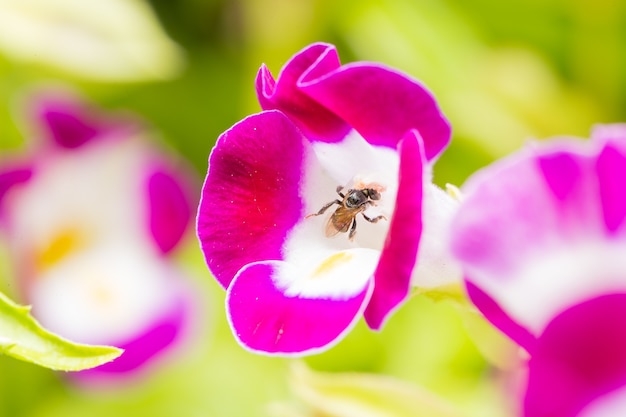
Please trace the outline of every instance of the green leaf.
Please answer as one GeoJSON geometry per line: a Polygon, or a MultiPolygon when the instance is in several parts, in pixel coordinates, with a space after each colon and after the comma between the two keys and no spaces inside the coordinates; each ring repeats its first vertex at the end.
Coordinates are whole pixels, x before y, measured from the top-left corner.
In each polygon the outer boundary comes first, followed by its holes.
{"type": "Polygon", "coordinates": [[[476,309],[469,300],[461,283],[454,283],[446,285],[432,288],[415,288],[412,295],[423,295],[435,301],[450,301],[460,307],[463,307],[475,311],[476,309]]]}
{"type": "MultiPolygon", "coordinates": [[[[333,373],[317,372],[308,368],[301,362],[295,362],[292,369],[290,385],[298,398],[302,401],[313,411],[311,415],[319,415],[337,417],[359,416],[366,417],[413,417],[417,416],[440,417],[465,417],[466,415],[442,398],[423,388],[401,380],[382,375],[359,373],[333,373]]],[[[274,409],[274,415],[280,416],[282,410],[274,409]]]]}
{"type": "Polygon", "coordinates": [[[166,36],[148,2],[143,1],[111,0],[94,3],[77,0],[58,0],[53,3],[45,0],[29,0],[20,2],[0,1],[0,49],[4,55],[16,61],[40,64],[89,80],[109,82],[134,82],[144,80],[166,80],[179,75],[184,65],[184,54],[181,48],[166,36]]]}
{"type": "Polygon", "coordinates": [[[5,295],[0,292],[0,353],[28,362],[55,370],[76,371],[95,367],[113,360],[122,354],[122,350],[114,347],[104,346],[96,346],[74,343],[55,334],[43,328],[30,314],[30,307],[17,305],[5,295]]]}

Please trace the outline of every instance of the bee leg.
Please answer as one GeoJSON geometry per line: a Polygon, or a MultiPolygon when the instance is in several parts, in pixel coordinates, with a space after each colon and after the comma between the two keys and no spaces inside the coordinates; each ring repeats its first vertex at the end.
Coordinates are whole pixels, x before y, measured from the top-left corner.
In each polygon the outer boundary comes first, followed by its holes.
{"type": "Polygon", "coordinates": [[[354,237],[356,233],[356,218],[354,218],[351,225],[349,233],[349,240],[352,241],[354,240],[354,237]]]}
{"type": "Polygon", "coordinates": [[[342,205],[342,201],[338,200],[334,200],[326,204],[316,213],[310,214],[305,217],[306,218],[317,216],[324,214],[325,211],[333,205],[336,204],[342,205]]]}
{"type": "Polygon", "coordinates": [[[382,219],[387,220],[387,219],[384,215],[380,215],[376,217],[372,218],[369,217],[362,213],[362,215],[368,222],[372,223],[376,223],[380,220],[382,219]]]}

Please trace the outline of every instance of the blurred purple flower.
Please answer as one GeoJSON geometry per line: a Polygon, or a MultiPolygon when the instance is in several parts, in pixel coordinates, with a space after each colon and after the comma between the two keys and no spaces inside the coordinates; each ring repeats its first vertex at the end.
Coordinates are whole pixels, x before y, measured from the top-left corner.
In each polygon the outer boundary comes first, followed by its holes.
{"type": "Polygon", "coordinates": [[[198,235],[208,266],[227,293],[227,316],[237,340],[247,349],[265,354],[302,355],[325,350],[341,339],[363,314],[371,329],[379,329],[391,313],[407,298],[412,280],[415,285],[436,286],[451,278],[415,273],[421,236],[427,222],[424,206],[429,201],[429,213],[449,213],[454,203],[431,183],[430,166],[450,141],[450,128],[431,94],[418,82],[401,73],[378,64],[359,62],[341,66],[335,47],[325,44],[312,44],[292,57],[275,81],[265,66],[261,67],[256,82],[258,98],[264,111],[242,120],[220,137],[211,155],[198,215],[198,235]]]}
{"type": "Polygon", "coordinates": [[[48,328],[77,342],[109,344],[127,349],[117,361],[77,374],[78,378],[102,379],[141,369],[183,340],[192,322],[195,299],[187,281],[170,257],[189,229],[192,204],[192,178],[186,171],[147,140],[145,127],[130,117],[106,114],[73,96],[57,92],[38,95],[31,103],[30,118],[34,125],[37,138],[28,154],[0,161],[0,223],[6,237],[23,297],[33,305],[33,313],[48,328]]]}
{"type": "Polygon", "coordinates": [[[466,198],[453,222],[452,251],[462,263],[470,297],[489,320],[529,352],[528,379],[524,402],[524,415],[528,417],[617,416],[626,414],[626,223],[626,125],[604,125],[593,130],[591,143],[564,138],[531,147],[476,174],[465,187],[466,198]]]}

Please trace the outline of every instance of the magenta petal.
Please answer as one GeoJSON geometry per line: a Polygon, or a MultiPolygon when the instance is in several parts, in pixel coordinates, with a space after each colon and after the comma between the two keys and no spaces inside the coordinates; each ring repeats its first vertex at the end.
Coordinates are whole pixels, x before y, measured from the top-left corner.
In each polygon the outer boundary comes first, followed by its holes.
{"type": "Polygon", "coordinates": [[[174,294],[176,299],[172,301],[171,305],[163,310],[144,330],[133,337],[125,340],[112,340],[107,343],[125,350],[123,354],[115,360],[95,368],[70,374],[78,383],[107,383],[112,382],[118,384],[131,376],[147,369],[182,345],[191,334],[192,329],[197,311],[196,301],[188,288],[179,288],[172,291],[181,291],[174,294]]]}
{"type": "Polygon", "coordinates": [[[264,110],[280,110],[292,119],[304,133],[306,137],[316,140],[334,142],[340,140],[349,132],[350,128],[342,119],[300,91],[297,86],[298,79],[305,73],[323,74],[334,70],[340,66],[339,60],[336,49],[331,45],[320,43],[316,43],[302,50],[289,61],[281,71],[276,82],[265,65],[261,67],[257,75],[256,84],[257,95],[261,106],[264,110]]]}
{"type": "Polygon", "coordinates": [[[163,168],[156,167],[147,180],[147,189],[149,201],[149,228],[158,248],[164,254],[170,252],[178,243],[183,236],[191,219],[191,206],[189,197],[183,188],[182,178],[178,178],[163,168]]]}
{"type": "Polygon", "coordinates": [[[352,296],[339,299],[325,298],[306,298],[299,296],[290,296],[285,294],[285,289],[278,286],[274,277],[282,262],[266,262],[249,265],[240,272],[229,287],[226,300],[230,323],[234,333],[241,344],[250,350],[270,354],[295,355],[310,354],[328,348],[338,341],[356,324],[371,292],[371,279],[362,291],[352,296]]]}
{"type": "Polygon", "coordinates": [[[17,165],[3,168],[0,172],[0,216],[2,213],[2,204],[5,194],[15,185],[26,182],[32,177],[34,168],[28,165],[17,165]]]}
{"type": "Polygon", "coordinates": [[[299,182],[303,176],[304,141],[298,129],[281,112],[269,111],[248,117],[234,126],[220,137],[210,157],[208,174],[203,189],[197,220],[197,232],[208,266],[223,287],[227,288],[234,276],[244,266],[254,261],[282,259],[281,249],[288,232],[302,216],[303,203],[299,195],[299,182]]]}
{"type": "MultiPolygon", "coordinates": [[[[466,198],[452,225],[453,235],[451,247],[454,254],[463,263],[490,275],[489,279],[504,282],[518,270],[527,266],[528,259],[541,253],[540,247],[553,248],[557,241],[585,238],[598,227],[597,192],[595,180],[590,174],[591,160],[584,148],[567,143],[553,145],[540,152],[521,152],[480,171],[470,178],[465,186],[466,198]]],[[[470,272],[467,278],[480,285],[474,278],[470,272]]]]}
{"type": "Polygon", "coordinates": [[[72,114],[66,109],[61,110],[57,109],[50,109],[41,115],[46,124],[50,132],[51,137],[59,146],[67,148],[76,148],[84,144],[98,135],[98,129],[94,126],[76,114],[72,114]]]}
{"type": "Polygon", "coordinates": [[[62,148],[72,149],[77,148],[94,139],[114,136],[125,137],[136,132],[141,127],[138,121],[125,115],[116,115],[112,117],[84,101],[80,97],[60,91],[52,91],[35,96],[32,101],[31,118],[38,122],[42,129],[42,133],[45,139],[62,148]]]}
{"type": "Polygon", "coordinates": [[[536,349],[529,363],[528,386],[524,404],[526,417],[575,417],[581,409],[594,399],[626,385],[626,323],[623,319],[626,315],[626,294],[610,294],[586,301],[569,309],[552,320],[538,340],[536,349]]]}
{"type": "Polygon", "coordinates": [[[451,131],[450,126],[439,109],[433,97],[423,85],[405,75],[382,66],[373,64],[356,63],[347,65],[331,73],[324,75],[313,72],[303,75],[299,82],[301,90],[344,120],[363,136],[371,144],[395,148],[408,130],[417,129],[423,140],[426,160],[432,160],[449,144],[451,131]]]}
{"type": "Polygon", "coordinates": [[[51,95],[40,97],[35,104],[35,116],[42,124],[48,137],[60,147],[69,148],[76,148],[95,138],[105,127],[103,121],[85,104],[75,99],[60,95],[51,95]]]}
{"type": "Polygon", "coordinates": [[[626,187],[624,183],[626,176],[626,157],[618,148],[611,144],[607,144],[599,154],[596,165],[597,174],[599,179],[600,195],[604,221],[608,230],[613,233],[621,226],[626,216],[626,187]]]}
{"type": "Polygon", "coordinates": [[[31,116],[40,124],[43,129],[44,137],[61,148],[75,149],[94,139],[100,137],[109,136],[113,133],[122,133],[126,135],[137,130],[138,122],[130,118],[117,116],[113,118],[105,114],[96,108],[67,92],[54,91],[38,95],[33,100],[33,107],[31,116]]]}
{"type": "Polygon", "coordinates": [[[563,202],[567,200],[571,197],[580,181],[582,175],[580,163],[572,154],[565,152],[556,152],[551,154],[538,156],[538,163],[544,178],[548,186],[558,201],[563,202]]]}
{"type": "Polygon", "coordinates": [[[608,124],[598,125],[593,128],[591,137],[593,141],[597,141],[603,143],[609,142],[613,142],[617,143],[621,142],[622,146],[626,146],[626,123],[615,123],[613,124],[608,124]]]}
{"type": "Polygon", "coordinates": [[[415,131],[410,131],[399,144],[400,163],[399,182],[395,208],[385,243],[375,274],[375,285],[371,300],[366,309],[364,315],[367,324],[373,329],[380,329],[389,315],[409,295],[411,275],[415,265],[422,227],[423,167],[423,152],[421,136],[415,131]]]}
{"type": "Polygon", "coordinates": [[[465,281],[467,294],[471,301],[480,311],[495,327],[499,329],[528,352],[532,352],[535,346],[536,340],[535,336],[527,329],[517,322],[512,319],[497,303],[494,299],[473,283],[466,279],[465,281]]]}
{"type": "Polygon", "coordinates": [[[115,345],[125,350],[124,354],[118,359],[112,362],[102,365],[95,369],[99,372],[113,373],[128,372],[138,368],[158,354],[163,352],[169,346],[178,338],[183,328],[183,323],[188,318],[186,308],[182,303],[178,303],[167,316],[163,317],[144,333],[131,341],[115,345]]]}

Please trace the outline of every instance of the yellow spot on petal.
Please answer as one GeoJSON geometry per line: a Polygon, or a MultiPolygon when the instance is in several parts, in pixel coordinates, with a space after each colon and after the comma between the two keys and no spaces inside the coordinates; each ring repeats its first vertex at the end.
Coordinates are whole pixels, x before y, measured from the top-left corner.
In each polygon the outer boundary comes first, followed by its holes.
{"type": "Polygon", "coordinates": [[[52,238],[45,247],[38,251],[37,260],[37,265],[39,269],[45,269],[52,266],[60,261],[69,254],[80,247],[83,239],[77,231],[73,230],[64,230],[52,238]]]}
{"type": "Polygon", "coordinates": [[[311,278],[315,279],[323,276],[329,273],[334,269],[346,263],[350,262],[353,258],[353,254],[346,252],[338,252],[325,259],[317,268],[313,273],[311,278]]]}
{"type": "Polygon", "coordinates": [[[99,285],[95,285],[91,292],[90,296],[92,301],[99,306],[105,308],[113,304],[115,298],[113,293],[107,288],[104,285],[100,284],[99,285]]]}

